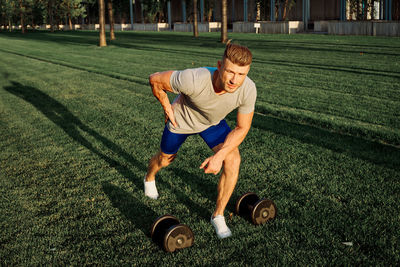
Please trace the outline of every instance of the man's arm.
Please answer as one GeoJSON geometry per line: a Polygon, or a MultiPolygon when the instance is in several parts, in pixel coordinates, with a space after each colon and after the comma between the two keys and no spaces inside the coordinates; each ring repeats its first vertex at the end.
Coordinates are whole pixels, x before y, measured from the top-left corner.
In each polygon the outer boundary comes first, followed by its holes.
{"type": "Polygon", "coordinates": [[[150,75],[149,80],[150,85],[152,89],[153,94],[158,100],[161,104],[164,110],[165,116],[165,123],[169,119],[174,126],[177,127],[177,125],[173,114],[173,110],[167,95],[167,91],[169,92],[173,92],[170,82],[170,78],[173,72],[174,71],[167,71],[163,72],[158,72],[150,75]]]}
{"type": "Polygon", "coordinates": [[[237,124],[234,130],[229,133],[226,139],[219,150],[212,156],[208,158],[201,164],[200,168],[204,169],[205,173],[209,173],[218,174],[222,166],[222,164],[226,156],[236,148],[242,143],[247,134],[250,129],[254,112],[247,114],[242,114],[238,112],[237,117],[237,124]]]}

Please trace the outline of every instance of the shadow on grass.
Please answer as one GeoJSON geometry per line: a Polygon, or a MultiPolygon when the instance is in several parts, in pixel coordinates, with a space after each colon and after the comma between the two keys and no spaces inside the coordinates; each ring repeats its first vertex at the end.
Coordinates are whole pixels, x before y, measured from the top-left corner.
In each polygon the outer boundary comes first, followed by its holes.
{"type": "Polygon", "coordinates": [[[4,87],[5,90],[13,94],[30,103],[41,112],[49,119],[58,126],[69,136],[74,140],[82,145],[97,155],[108,163],[112,167],[116,168],[120,173],[126,177],[132,177],[132,181],[139,187],[142,187],[141,180],[133,173],[123,166],[117,161],[110,157],[104,154],[90,143],[81,133],[80,130],[100,141],[103,145],[140,169],[146,169],[145,165],[137,160],[113,142],[95,131],[81,122],[81,120],[75,116],[63,105],[46,94],[35,88],[30,86],[25,86],[17,82],[11,81],[11,86],[4,87]]]}
{"type": "MultiPolygon", "coordinates": [[[[212,177],[215,179],[215,183],[210,180],[200,178],[201,177],[181,168],[171,168],[171,171],[177,176],[194,191],[200,194],[205,198],[209,199],[211,202],[215,203],[217,198],[217,188],[219,179],[221,173],[212,177]]],[[[226,209],[230,212],[234,212],[234,208],[236,201],[239,197],[240,193],[234,190],[226,209]]],[[[194,205],[195,209],[198,214],[202,217],[208,220],[210,216],[210,210],[204,208],[198,205],[194,205]]],[[[181,200],[184,202],[184,199],[181,200]]]]}
{"type": "Polygon", "coordinates": [[[107,182],[102,184],[103,191],[105,192],[112,203],[113,207],[117,208],[122,214],[147,236],[150,237],[150,229],[153,222],[159,215],[151,209],[145,205],[138,199],[137,199],[130,193],[125,191],[117,186],[111,184],[107,182]]]}
{"type": "Polygon", "coordinates": [[[253,121],[253,126],[262,130],[273,132],[280,135],[284,135],[298,140],[304,143],[326,148],[339,153],[344,153],[354,158],[365,160],[377,165],[381,165],[396,170],[400,170],[400,149],[392,146],[379,143],[363,139],[359,137],[345,135],[318,128],[312,126],[299,124],[272,117],[255,114],[253,121]]]}
{"type": "MultiPolygon", "coordinates": [[[[139,189],[143,186],[142,182],[143,178],[138,176],[126,167],[122,166],[118,161],[104,154],[98,149],[81,134],[81,130],[102,143],[105,147],[119,155],[140,169],[146,169],[145,165],[137,160],[117,145],[110,140],[103,136],[84,124],[80,119],[75,116],[62,104],[34,87],[29,86],[25,86],[17,82],[11,81],[11,86],[4,87],[5,90],[26,101],[31,104],[46,116],[50,120],[58,126],[69,136],[74,140],[88,149],[110,165],[109,166],[116,169],[123,177],[128,177],[139,189]]],[[[111,201],[116,205],[127,218],[131,218],[130,214],[140,206],[141,214],[140,221],[138,225],[146,234],[148,226],[150,221],[154,220],[155,214],[151,209],[142,204],[139,200],[134,200],[132,196],[129,198],[122,190],[110,185],[104,185],[105,193],[109,194],[111,201]],[[130,205],[118,206],[119,201],[115,199],[115,195],[121,196],[125,199],[129,199],[130,205]],[[142,216],[146,214],[150,217],[142,216]],[[128,209],[132,209],[129,213],[128,209]]]]}
{"type": "Polygon", "coordinates": [[[11,51],[2,49],[0,47],[0,52],[2,52],[19,56],[44,62],[53,64],[78,70],[101,75],[108,76],[108,77],[120,80],[124,80],[132,82],[146,86],[148,86],[148,82],[142,77],[140,77],[132,75],[129,76],[123,75],[116,73],[111,73],[97,69],[92,68],[88,67],[84,67],[63,62],[52,59],[47,59],[35,56],[28,55],[21,53],[11,51]]]}
{"type": "Polygon", "coordinates": [[[264,60],[256,59],[252,62],[267,65],[273,65],[304,69],[304,68],[330,71],[343,72],[362,75],[372,75],[381,76],[400,79],[400,72],[391,71],[387,71],[379,69],[372,69],[349,66],[350,67],[336,65],[318,64],[311,63],[307,62],[301,62],[282,60],[283,59],[275,60],[264,60]]]}
{"type": "MultiPolygon", "coordinates": [[[[80,133],[84,132],[102,143],[105,147],[123,158],[128,162],[134,165],[139,169],[146,170],[147,166],[133,157],[119,146],[86,125],[78,118],[71,113],[64,105],[34,87],[26,86],[11,80],[11,86],[4,87],[5,90],[31,104],[55,124],[61,128],[64,132],[74,140],[85,147],[105,161],[111,167],[116,169],[122,176],[127,178],[134,183],[137,188],[143,188],[143,177],[138,177],[136,174],[116,160],[108,156],[97,148],[80,133]]],[[[117,187],[110,184],[103,184],[104,192],[108,195],[114,206],[120,210],[125,216],[142,229],[144,233],[148,233],[148,228],[151,223],[157,216],[152,210],[128,193],[117,187]],[[119,200],[118,197],[122,197],[125,201],[119,200]]],[[[192,200],[178,188],[173,187],[168,183],[159,179],[158,181],[170,190],[177,198],[180,201],[195,213],[202,217],[206,218],[210,215],[208,210],[192,200]]],[[[181,176],[183,181],[187,183],[196,190],[200,188],[200,184],[204,182],[199,176],[193,179],[192,175],[185,171],[177,168],[171,170],[181,176]]],[[[209,197],[209,192],[202,191],[205,197],[209,197]]],[[[209,186],[215,188],[214,184],[209,186]]]]}

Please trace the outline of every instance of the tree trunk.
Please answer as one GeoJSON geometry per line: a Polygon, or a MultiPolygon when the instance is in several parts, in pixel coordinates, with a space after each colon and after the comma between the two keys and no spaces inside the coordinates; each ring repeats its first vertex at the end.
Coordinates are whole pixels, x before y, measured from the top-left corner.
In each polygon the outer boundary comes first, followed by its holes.
{"type": "Polygon", "coordinates": [[[87,15],[88,21],[87,22],[89,23],[87,23],[90,27],[91,21],[90,4],[88,4],[87,7],[87,15]]]}
{"type": "Polygon", "coordinates": [[[193,0],[193,12],[194,16],[192,17],[194,17],[193,22],[193,31],[194,37],[198,37],[199,33],[198,35],[198,23],[197,19],[198,21],[197,14],[197,0],[193,0]]]}
{"type": "Polygon", "coordinates": [[[104,0],[98,0],[99,6],[99,24],[100,28],[99,35],[99,46],[102,47],[107,46],[106,40],[105,25],[105,7],[104,0]]]}
{"type": "Polygon", "coordinates": [[[134,16],[134,23],[144,23],[142,14],[142,1],[140,0],[135,0],[135,3],[133,8],[134,16]]]}
{"type": "Polygon", "coordinates": [[[69,30],[73,30],[73,26],[71,16],[72,15],[68,14],[68,18],[69,30]]]}
{"type": "Polygon", "coordinates": [[[22,0],[18,1],[20,2],[20,15],[21,19],[20,17],[21,26],[22,34],[25,34],[25,32],[24,18],[23,5],[22,0]]]}
{"type": "Polygon", "coordinates": [[[110,31],[110,40],[115,40],[114,25],[113,9],[112,0],[107,0],[108,12],[109,17],[110,31]]]}
{"type": "Polygon", "coordinates": [[[51,32],[54,32],[54,23],[53,6],[53,0],[50,0],[48,3],[48,12],[50,27],[51,32]]]}
{"type": "Polygon", "coordinates": [[[398,0],[396,1],[394,1],[393,11],[393,15],[392,19],[395,20],[400,20],[400,1],[398,0]]]}
{"type": "Polygon", "coordinates": [[[227,0],[222,0],[221,2],[222,6],[221,11],[222,12],[221,16],[222,20],[221,29],[221,41],[222,43],[226,43],[228,40],[227,27],[228,29],[227,21],[228,23],[227,14],[227,0]]]}
{"type": "Polygon", "coordinates": [[[84,30],[85,29],[85,25],[84,18],[83,17],[79,18],[81,19],[81,29],[84,30]]]}
{"type": "Polygon", "coordinates": [[[289,0],[285,0],[283,15],[283,21],[287,20],[286,19],[289,7],[289,0]]]}
{"type": "Polygon", "coordinates": [[[213,9],[211,7],[208,12],[207,19],[208,22],[211,22],[212,18],[212,13],[213,9]]]}
{"type": "MultiPolygon", "coordinates": [[[[84,30],[85,28],[85,23],[84,18],[81,14],[81,29],[84,30]]],[[[82,4],[82,5],[86,10],[85,4],[82,4]]]]}
{"type": "Polygon", "coordinates": [[[68,9],[68,16],[69,30],[72,30],[73,26],[72,25],[71,15],[70,4],[68,1],[68,7],[67,5],[68,9]]]}
{"type": "Polygon", "coordinates": [[[56,10],[55,14],[57,14],[56,21],[56,26],[58,31],[60,30],[60,26],[62,23],[61,18],[58,12],[58,10],[56,10]]]}

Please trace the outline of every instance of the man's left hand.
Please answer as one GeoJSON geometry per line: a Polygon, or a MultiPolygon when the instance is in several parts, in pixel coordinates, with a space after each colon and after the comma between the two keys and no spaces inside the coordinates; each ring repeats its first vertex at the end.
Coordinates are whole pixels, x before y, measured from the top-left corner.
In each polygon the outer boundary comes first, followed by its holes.
{"type": "Polygon", "coordinates": [[[216,157],[216,155],[214,155],[210,157],[204,160],[205,161],[201,164],[200,169],[204,169],[204,172],[207,173],[211,173],[215,175],[217,175],[220,171],[222,167],[223,162],[224,161],[216,157]]]}

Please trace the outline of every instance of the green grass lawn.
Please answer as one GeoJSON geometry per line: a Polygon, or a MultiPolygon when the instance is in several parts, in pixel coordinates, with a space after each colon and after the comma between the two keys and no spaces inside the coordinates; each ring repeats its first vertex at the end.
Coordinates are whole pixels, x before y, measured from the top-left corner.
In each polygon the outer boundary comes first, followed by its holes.
{"type": "MultiPolygon", "coordinates": [[[[161,196],[156,202],[143,196],[143,180],[150,156],[158,150],[163,126],[163,112],[148,86],[148,75],[157,71],[216,65],[224,50],[217,33],[201,33],[198,39],[184,33],[119,32],[116,39],[105,48],[97,47],[98,37],[97,32],[30,32],[25,35],[1,32],[0,41],[0,265],[218,265],[359,265],[399,265],[400,259],[400,38],[311,35],[276,35],[230,34],[230,38],[250,48],[255,56],[249,75],[257,84],[258,96],[252,129],[241,147],[242,161],[239,182],[227,209],[226,218],[233,212],[236,199],[245,192],[253,191],[276,202],[279,216],[273,221],[257,228],[241,217],[233,216],[227,221],[234,235],[226,240],[218,240],[209,221],[215,202],[218,177],[202,173],[198,167],[211,152],[198,136],[193,136],[183,145],[175,162],[159,174],[157,182],[161,196]],[[149,231],[154,218],[167,213],[173,214],[192,229],[195,235],[194,247],[170,254],[164,252],[150,240],[149,231]]],[[[226,118],[231,127],[235,124],[235,113],[226,118]]]]}

